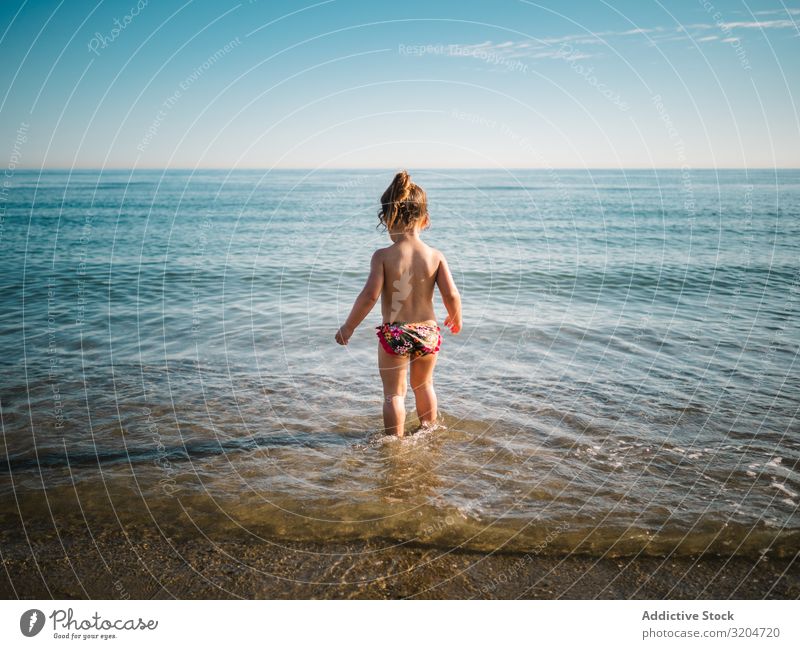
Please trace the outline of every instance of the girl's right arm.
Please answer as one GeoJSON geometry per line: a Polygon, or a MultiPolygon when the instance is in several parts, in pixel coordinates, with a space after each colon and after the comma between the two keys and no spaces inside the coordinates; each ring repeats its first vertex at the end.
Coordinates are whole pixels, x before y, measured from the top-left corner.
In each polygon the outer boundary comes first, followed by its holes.
{"type": "Polygon", "coordinates": [[[439,264],[436,276],[436,283],[438,287],[445,307],[448,313],[444,323],[450,330],[454,334],[458,334],[462,327],[461,300],[459,292],[455,284],[444,255],[440,251],[439,256],[439,264]]]}

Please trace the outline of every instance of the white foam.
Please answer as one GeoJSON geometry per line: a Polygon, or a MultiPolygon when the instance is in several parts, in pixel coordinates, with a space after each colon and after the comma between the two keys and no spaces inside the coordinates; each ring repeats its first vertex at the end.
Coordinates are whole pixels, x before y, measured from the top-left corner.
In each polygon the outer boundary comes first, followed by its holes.
{"type": "Polygon", "coordinates": [[[798,494],[794,492],[789,489],[783,484],[781,484],[773,480],[771,486],[788,495],[789,497],[794,498],[798,496],[798,494]]]}

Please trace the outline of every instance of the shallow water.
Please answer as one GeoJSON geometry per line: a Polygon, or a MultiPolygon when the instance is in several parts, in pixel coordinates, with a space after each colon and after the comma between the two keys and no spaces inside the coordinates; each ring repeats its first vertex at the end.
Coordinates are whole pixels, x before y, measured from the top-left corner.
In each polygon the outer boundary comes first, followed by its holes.
{"type": "Polygon", "coordinates": [[[61,524],[156,526],[170,536],[249,537],[298,540],[369,539],[465,548],[606,554],[726,553],[792,555],[800,549],[800,451],[798,350],[800,345],[800,171],[693,171],[688,182],[678,171],[426,171],[414,176],[428,191],[433,224],[425,239],[446,253],[465,302],[462,335],[445,335],[436,375],[443,426],[401,439],[382,438],[374,327],[381,319],[377,306],[345,349],[332,341],[365,277],[371,252],[387,240],[376,228],[376,202],[391,173],[355,171],[17,172],[7,193],[0,240],[2,291],[0,392],[4,445],[0,453],[0,515],[7,530],[20,524],[52,534],[61,524]]]}

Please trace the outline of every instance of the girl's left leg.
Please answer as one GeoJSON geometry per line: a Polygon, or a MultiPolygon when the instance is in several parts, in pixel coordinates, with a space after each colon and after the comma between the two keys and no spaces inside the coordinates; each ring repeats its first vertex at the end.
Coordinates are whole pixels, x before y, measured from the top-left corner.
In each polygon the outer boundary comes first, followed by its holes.
{"type": "Polygon", "coordinates": [[[408,356],[398,356],[387,352],[378,342],[378,366],[383,385],[383,392],[384,396],[383,411],[384,426],[386,434],[392,434],[402,437],[404,433],[405,415],[404,399],[407,391],[406,383],[407,379],[408,356]]]}

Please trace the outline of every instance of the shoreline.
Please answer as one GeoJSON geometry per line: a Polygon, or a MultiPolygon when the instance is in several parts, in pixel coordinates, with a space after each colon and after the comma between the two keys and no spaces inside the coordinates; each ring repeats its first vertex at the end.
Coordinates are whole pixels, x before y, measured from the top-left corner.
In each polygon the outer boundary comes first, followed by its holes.
{"type": "Polygon", "coordinates": [[[123,533],[115,529],[65,537],[39,542],[32,538],[32,550],[24,540],[3,539],[0,596],[4,599],[336,599],[595,599],[795,599],[800,597],[800,577],[796,558],[704,557],[631,557],[601,558],[584,555],[557,556],[521,554],[498,554],[373,542],[341,543],[278,543],[262,540],[215,543],[202,539],[176,541],[157,535],[123,533]]]}

